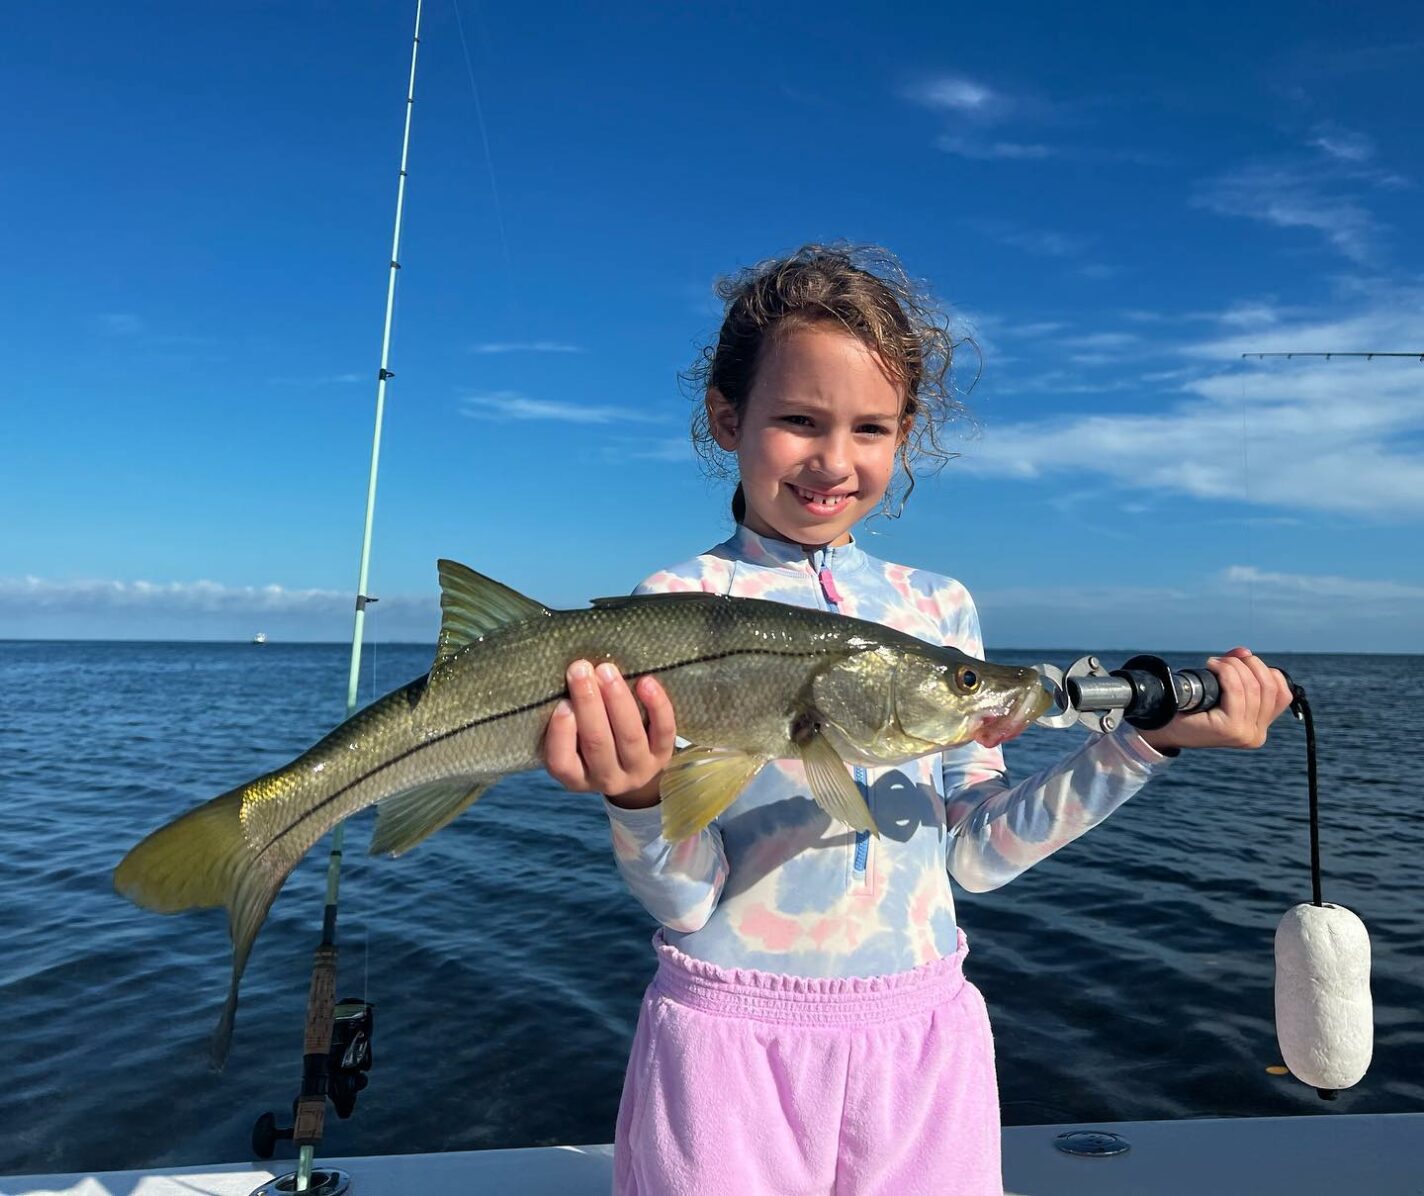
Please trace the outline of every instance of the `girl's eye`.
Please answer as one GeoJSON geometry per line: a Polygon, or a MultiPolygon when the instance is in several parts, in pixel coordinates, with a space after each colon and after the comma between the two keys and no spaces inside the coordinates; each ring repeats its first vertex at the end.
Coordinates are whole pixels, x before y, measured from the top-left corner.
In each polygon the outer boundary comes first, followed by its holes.
{"type": "Polygon", "coordinates": [[[781,417],[781,421],[796,426],[810,426],[811,422],[808,416],[797,414],[789,414],[781,417]]]}
{"type": "Polygon", "coordinates": [[[869,425],[862,425],[858,430],[863,433],[867,433],[880,436],[889,434],[889,429],[880,424],[871,424],[869,425]]]}

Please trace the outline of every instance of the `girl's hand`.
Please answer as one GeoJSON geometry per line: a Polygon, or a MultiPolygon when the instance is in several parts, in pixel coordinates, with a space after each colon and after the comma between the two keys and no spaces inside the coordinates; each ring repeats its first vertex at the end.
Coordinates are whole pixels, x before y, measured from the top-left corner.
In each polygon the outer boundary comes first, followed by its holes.
{"type": "Polygon", "coordinates": [[[636,696],[614,664],[604,663],[595,670],[586,659],[571,663],[566,674],[569,699],[559,702],[547,728],[544,746],[547,772],[564,787],[575,792],[601,792],[617,805],[632,808],[646,807],[658,803],[658,781],[675,748],[675,721],[671,703],[663,687],[653,677],[643,677],[636,683],[636,696]]]}
{"type": "Polygon", "coordinates": [[[1155,748],[1259,748],[1265,741],[1269,724],[1292,703],[1290,688],[1283,675],[1243,647],[1236,647],[1221,657],[1208,660],[1207,665],[1220,682],[1221,694],[1219,704],[1213,709],[1178,716],[1159,730],[1142,732],[1143,739],[1155,748]]]}

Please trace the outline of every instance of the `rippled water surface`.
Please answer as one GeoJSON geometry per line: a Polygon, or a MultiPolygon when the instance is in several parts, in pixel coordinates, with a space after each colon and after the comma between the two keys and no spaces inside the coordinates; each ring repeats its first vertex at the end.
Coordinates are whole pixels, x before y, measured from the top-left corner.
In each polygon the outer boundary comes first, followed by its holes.
{"type": "MultiPolygon", "coordinates": [[[[158,918],[114,896],[109,873],[130,844],[177,813],[298,753],[341,719],[349,650],[339,645],[0,643],[0,1173],[124,1168],[243,1158],[256,1115],[288,1108],[297,1088],[310,957],[319,932],[325,853],[304,861],[277,901],[248,968],[230,1062],[222,1075],[207,1069],[206,1042],[226,989],[230,958],[222,912],[158,918]]],[[[1309,897],[1303,733],[1284,720],[1260,753],[1189,752],[1102,826],[995,894],[959,894],[960,918],[974,948],[967,967],[994,1015],[1006,1123],[1424,1110],[1424,791],[1424,752],[1412,701],[1424,686],[1424,657],[1282,656],[1279,661],[1310,691],[1320,728],[1326,898],[1352,907],[1369,924],[1374,948],[1375,1064],[1363,1083],[1330,1107],[1294,1080],[1266,1074],[1277,1058],[1272,1019],[1272,933],[1287,907],[1309,897]]],[[[509,780],[451,827],[400,861],[366,859],[367,819],[353,823],[341,897],[341,992],[376,1002],[375,1071],[351,1121],[329,1120],[325,1151],[336,1155],[609,1140],[640,994],[651,973],[650,920],[624,891],[609,857],[607,823],[597,803],[532,774],[509,780]]],[[[368,655],[363,701],[426,670],[428,647],[380,647],[368,655]]],[[[1074,734],[1034,729],[1007,749],[1013,772],[1023,775],[1070,748],[1074,734]]],[[[1004,661],[1068,663],[1077,652],[998,653],[1004,661]]]]}

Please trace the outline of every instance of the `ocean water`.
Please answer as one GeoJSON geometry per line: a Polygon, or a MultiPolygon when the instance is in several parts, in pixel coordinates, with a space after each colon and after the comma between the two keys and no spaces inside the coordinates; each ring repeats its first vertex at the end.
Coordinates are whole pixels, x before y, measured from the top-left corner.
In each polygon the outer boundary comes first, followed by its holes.
{"type": "MultiPolygon", "coordinates": [[[[207,1068],[206,1043],[225,993],[231,958],[221,911],[158,918],[115,896],[109,874],[129,845],[182,810],[292,757],[341,720],[349,649],[338,645],[0,642],[0,1173],[130,1168],[247,1158],[251,1123],[267,1109],[285,1116],[297,1091],[310,956],[319,934],[325,851],[305,860],[276,903],[247,971],[229,1066],[220,1075],[207,1068]]],[[[1303,731],[1286,717],[1259,753],[1189,752],[1104,824],[997,893],[959,895],[960,918],[972,945],[967,971],[985,993],[994,1020],[1005,1123],[1424,1111],[1424,755],[1412,701],[1424,686],[1424,657],[1284,656],[1278,659],[1310,692],[1319,725],[1326,899],[1353,907],[1371,928],[1376,1055],[1366,1080],[1329,1106],[1293,1079],[1273,1076],[1272,933],[1286,908],[1309,897],[1303,731]]],[[[366,858],[367,817],[352,823],[342,887],[340,992],[376,1003],[375,1069],[350,1121],[328,1117],[325,1154],[408,1152],[609,1140],[640,994],[651,973],[650,920],[624,891],[609,857],[607,823],[598,804],[532,774],[509,779],[455,824],[400,861],[366,858]]],[[[367,649],[363,702],[425,671],[428,647],[367,649]]],[[[1008,747],[1010,769],[1022,776],[1070,748],[1077,733],[1034,729],[1008,747]]],[[[1079,652],[996,653],[996,660],[1068,664],[1079,652]]]]}

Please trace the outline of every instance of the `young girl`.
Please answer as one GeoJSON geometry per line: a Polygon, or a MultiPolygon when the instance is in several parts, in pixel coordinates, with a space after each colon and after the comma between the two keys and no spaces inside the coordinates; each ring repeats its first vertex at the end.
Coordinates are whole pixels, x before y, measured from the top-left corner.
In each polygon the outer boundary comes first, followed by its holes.
{"type": "MultiPolygon", "coordinates": [[[[882,834],[876,840],[831,822],[810,798],[799,761],[768,765],[721,816],[694,838],[674,845],[661,836],[657,785],[675,747],[676,719],[665,692],[649,677],[630,689],[613,666],[574,662],[568,673],[570,699],[553,715],[545,742],[549,773],[568,789],[604,793],[617,863],[632,891],[661,926],[653,940],[659,968],[642,1005],[615,1133],[615,1190],[626,1195],[735,1193],[1001,1196],[1000,1131],[991,1033],[980,992],[964,979],[965,936],[957,925],[950,878],[973,892],[997,888],[1097,824],[1137,791],[1182,746],[1257,747],[1290,697],[1281,675],[1241,648],[1208,662],[1222,682],[1221,705],[1144,735],[1126,724],[1013,787],[1007,783],[1000,748],[973,744],[897,767],[853,769],[882,834]]],[[[732,538],[682,564],[653,574],[638,593],[697,590],[774,600],[867,618],[983,658],[979,622],[968,592],[955,580],[866,555],[850,531],[883,502],[898,464],[911,484],[915,453],[943,458],[936,432],[956,407],[946,391],[952,348],[944,326],[887,254],[809,246],[722,284],[726,313],[716,345],[704,355],[705,409],[693,422],[698,450],[734,454],[738,473],[732,538]]]]}

